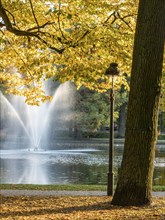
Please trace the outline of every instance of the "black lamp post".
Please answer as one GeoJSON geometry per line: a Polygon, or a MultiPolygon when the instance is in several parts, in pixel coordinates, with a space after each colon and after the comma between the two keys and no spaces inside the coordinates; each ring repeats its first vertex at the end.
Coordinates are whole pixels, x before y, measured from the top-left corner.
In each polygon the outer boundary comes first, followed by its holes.
{"type": "Polygon", "coordinates": [[[109,142],[109,163],[108,176],[107,193],[108,196],[113,196],[114,186],[114,179],[113,166],[114,148],[114,77],[119,75],[120,71],[119,73],[118,64],[116,63],[111,63],[109,67],[106,71],[105,75],[111,78],[112,80],[112,87],[110,93],[110,125],[109,142]]]}

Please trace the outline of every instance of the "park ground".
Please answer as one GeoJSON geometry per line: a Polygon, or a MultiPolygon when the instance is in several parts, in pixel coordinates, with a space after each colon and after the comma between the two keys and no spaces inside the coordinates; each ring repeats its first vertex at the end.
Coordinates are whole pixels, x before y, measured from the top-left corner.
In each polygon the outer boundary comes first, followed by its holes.
{"type": "Polygon", "coordinates": [[[121,220],[125,219],[134,220],[165,220],[165,199],[163,198],[154,197],[151,205],[147,206],[135,207],[133,206],[129,207],[125,207],[115,206],[111,205],[111,201],[112,197],[104,196],[5,196],[1,195],[1,210],[0,219],[3,220],[50,220],[48,219],[57,220],[121,220]]]}

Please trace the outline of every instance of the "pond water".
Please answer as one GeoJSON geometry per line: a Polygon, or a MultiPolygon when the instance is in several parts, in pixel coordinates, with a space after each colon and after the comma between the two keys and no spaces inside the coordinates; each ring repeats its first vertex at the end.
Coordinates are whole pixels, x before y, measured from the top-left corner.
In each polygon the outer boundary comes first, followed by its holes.
{"type": "MultiPolygon", "coordinates": [[[[98,146],[97,143],[90,144],[86,143],[82,148],[81,144],[76,144],[68,149],[57,148],[57,150],[52,149],[46,150],[41,149],[37,150],[29,150],[22,148],[12,150],[10,149],[6,150],[2,148],[0,156],[1,159],[0,174],[1,183],[24,184],[107,184],[108,158],[108,144],[105,144],[105,146],[98,146]]],[[[154,171],[153,184],[156,185],[165,185],[165,146],[161,145],[156,147],[155,167],[154,171]]],[[[115,176],[115,182],[116,182],[121,161],[122,157],[123,150],[123,146],[117,143],[115,146],[114,168],[115,176]]]]}

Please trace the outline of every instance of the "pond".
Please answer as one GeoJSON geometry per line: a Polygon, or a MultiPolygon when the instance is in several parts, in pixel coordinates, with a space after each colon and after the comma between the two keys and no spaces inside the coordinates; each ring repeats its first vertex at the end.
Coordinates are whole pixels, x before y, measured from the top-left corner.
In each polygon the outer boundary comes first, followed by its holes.
{"type": "MultiPolygon", "coordinates": [[[[51,146],[49,150],[40,149],[36,150],[28,150],[24,148],[10,149],[4,149],[2,148],[0,156],[1,160],[0,175],[1,183],[20,184],[89,184],[107,184],[108,158],[108,143],[98,144],[96,140],[96,142],[86,142],[82,144],[82,142],[64,143],[56,143],[56,147],[51,146]]],[[[157,145],[156,150],[156,155],[154,164],[155,166],[154,170],[153,185],[165,185],[165,145],[157,145]]],[[[116,183],[122,157],[123,149],[123,145],[115,143],[114,169],[115,177],[115,183],[116,183]]]]}

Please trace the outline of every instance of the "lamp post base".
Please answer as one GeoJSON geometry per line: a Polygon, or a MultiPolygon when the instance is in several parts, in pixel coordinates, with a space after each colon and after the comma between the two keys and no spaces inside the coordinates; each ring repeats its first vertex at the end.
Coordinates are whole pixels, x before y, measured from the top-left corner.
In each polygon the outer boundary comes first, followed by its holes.
{"type": "Polygon", "coordinates": [[[114,173],[112,172],[110,173],[108,173],[108,178],[107,191],[107,195],[109,196],[113,196],[113,192],[114,180],[114,173]]]}

